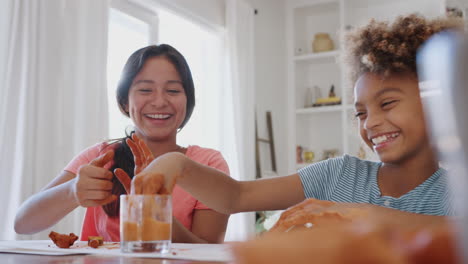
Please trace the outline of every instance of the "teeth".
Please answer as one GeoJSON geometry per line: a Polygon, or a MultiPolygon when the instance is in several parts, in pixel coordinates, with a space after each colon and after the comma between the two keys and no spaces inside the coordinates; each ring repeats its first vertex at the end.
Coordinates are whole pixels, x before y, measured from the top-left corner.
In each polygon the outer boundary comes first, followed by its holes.
{"type": "Polygon", "coordinates": [[[148,114],[145,116],[155,119],[166,119],[170,117],[170,115],[166,114],[148,114]]]}
{"type": "Polygon", "coordinates": [[[379,144],[385,141],[388,138],[385,136],[380,136],[375,138],[374,139],[373,137],[372,142],[374,145],[379,144]]]}
{"type": "Polygon", "coordinates": [[[376,145],[389,140],[389,139],[397,137],[400,134],[398,133],[391,133],[393,134],[383,135],[378,137],[372,138],[372,142],[375,146],[376,145]]]}

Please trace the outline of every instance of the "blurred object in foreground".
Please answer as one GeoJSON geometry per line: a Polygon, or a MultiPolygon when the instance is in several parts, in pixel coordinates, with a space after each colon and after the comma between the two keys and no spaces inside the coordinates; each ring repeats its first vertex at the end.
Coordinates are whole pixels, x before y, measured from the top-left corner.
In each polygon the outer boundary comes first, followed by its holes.
{"type": "Polygon", "coordinates": [[[346,263],[384,263],[393,264],[462,263],[456,251],[456,242],[453,222],[442,217],[440,222],[432,218],[422,218],[416,214],[406,213],[396,210],[368,204],[342,203],[318,200],[310,198],[284,211],[278,221],[270,230],[255,240],[234,244],[233,248],[236,262],[244,264],[251,263],[259,264],[264,263],[272,264],[279,263],[319,263],[323,264],[346,263]]]}
{"type": "Polygon", "coordinates": [[[367,222],[355,223],[357,222],[311,228],[307,230],[284,232],[277,232],[267,233],[258,239],[233,245],[234,255],[237,263],[243,264],[250,263],[260,264],[293,263],[297,264],[316,263],[326,264],[343,263],[355,263],[364,264],[369,263],[402,264],[459,263],[456,258],[453,231],[446,225],[441,225],[437,227],[414,229],[404,229],[400,227],[384,225],[374,225],[367,222]]]}
{"type": "Polygon", "coordinates": [[[462,231],[458,233],[459,242],[457,246],[464,259],[464,263],[468,263],[468,209],[467,196],[468,182],[468,97],[468,37],[458,32],[447,31],[436,35],[427,41],[418,54],[417,61],[421,95],[423,102],[431,136],[437,150],[439,159],[449,170],[449,180],[454,199],[454,205],[456,210],[458,229],[462,231]]]}

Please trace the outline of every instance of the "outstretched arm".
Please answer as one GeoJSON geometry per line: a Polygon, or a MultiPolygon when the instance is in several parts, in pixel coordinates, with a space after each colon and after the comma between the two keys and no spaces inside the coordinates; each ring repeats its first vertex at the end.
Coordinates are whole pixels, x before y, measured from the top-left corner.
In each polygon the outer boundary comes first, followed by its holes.
{"type": "Polygon", "coordinates": [[[166,176],[165,184],[167,189],[172,189],[177,180],[177,184],[190,193],[204,204],[209,207],[219,212],[226,214],[241,212],[263,210],[273,210],[284,209],[304,200],[304,195],[301,182],[297,174],[283,177],[279,177],[250,181],[237,181],[220,171],[216,169],[198,163],[188,158],[184,154],[173,152],[161,156],[154,160],[143,172],[160,173],[166,176]]]}
{"type": "Polygon", "coordinates": [[[54,185],[33,195],[23,203],[16,214],[14,227],[17,234],[33,234],[41,231],[55,224],[78,206],[78,204],[72,191],[73,187],[73,179],[75,175],[64,170],[54,181],[54,185]]]}
{"type": "Polygon", "coordinates": [[[111,172],[103,167],[112,160],[114,154],[112,150],[95,159],[90,163],[80,167],[77,175],[64,171],[58,176],[42,190],[32,196],[24,202],[18,210],[15,220],[15,231],[19,234],[31,234],[39,232],[55,224],[78,206],[89,207],[103,205],[114,201],[117,197],[111,194],[112,186],[111,180],[113,176],[111,172]]]}

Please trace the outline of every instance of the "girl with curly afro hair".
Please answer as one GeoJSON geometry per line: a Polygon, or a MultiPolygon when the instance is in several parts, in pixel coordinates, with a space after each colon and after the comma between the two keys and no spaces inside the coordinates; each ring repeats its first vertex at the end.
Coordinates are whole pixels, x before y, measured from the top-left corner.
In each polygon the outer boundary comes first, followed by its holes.
{"type": "Polygon", "coordinates": [[[442,18],[430,20],[415,14],[410,15],[398,17],[392,24],[373,20],[367,25],[348,34],[347,39],[348,63],[352,70],[351,77],[355,84],[354,91],[355,108],[360,134],[364,142],[379,156],[381,163],[376,177],[380,195],[395,198],[402,197],[423,186],[430,188],[420,195],[435,196],[434,190],[441,186],[438,182],[445,182],[445,171],[440,168],[427,134],[422,105],[419,92],[416,65],[416,55],[420,46],[433,35],[444,30],[453,30],[461,27],[461,20],[442,18]]]}

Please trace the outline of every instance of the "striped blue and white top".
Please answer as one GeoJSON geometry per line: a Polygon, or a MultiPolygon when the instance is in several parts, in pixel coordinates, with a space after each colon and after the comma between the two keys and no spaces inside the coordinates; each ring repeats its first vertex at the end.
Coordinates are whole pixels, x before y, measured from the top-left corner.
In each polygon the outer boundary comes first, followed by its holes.
{"type": "Polygon", "coordinates": [[[441,168],[434,173],[431,177],[411,191],[398,198],[387,196],[382,196],[377,183],[377,173],[382,163],[363,160],[352,156],[344,155],[344,156],[319,162],[300,169],[298,173],[302,182],[305,197],[339,202],[368,203],[387,207],[404,211],[432,215],[454,215],[453,208],[448,189],[447,175],[447,171],[441,168]]]}

